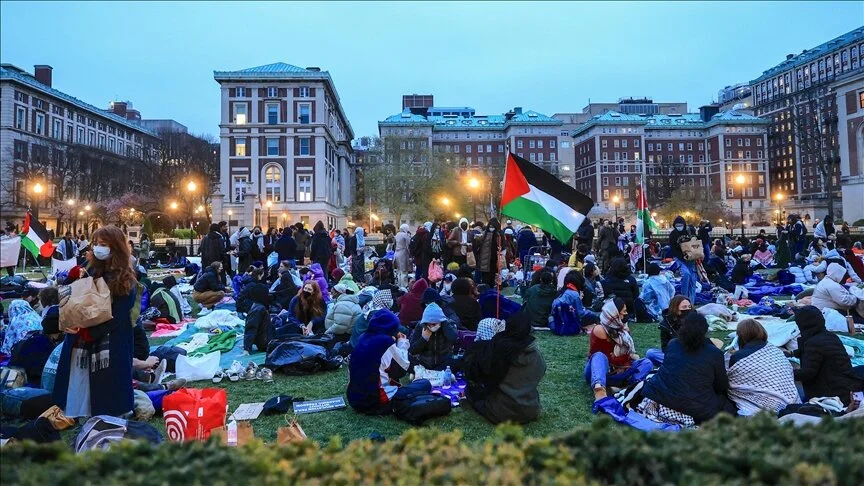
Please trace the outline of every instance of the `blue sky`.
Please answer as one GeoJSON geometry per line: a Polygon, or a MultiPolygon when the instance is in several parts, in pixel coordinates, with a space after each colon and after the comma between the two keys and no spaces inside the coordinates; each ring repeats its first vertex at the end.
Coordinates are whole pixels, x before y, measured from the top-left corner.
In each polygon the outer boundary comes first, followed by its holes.
{"type": "Polygon", "coordinates": [[[400,111],[402,93],[433,93],[438,106],[473,106],[479,113],[500,114],[517,105],[545,113],[580,111],[588,101],[613,101],[623,96],[648,95],[659,101],[688,101],[691,111],[714,98],[721,87],[757,77],[766,69],[782,61],[787,53],[798,53],[864,24],[864,2],[578,3],[363,3],[99,2],[3,2],[0,6],[0,59],[31,71],[34,64],[53,65],[55,87],[101,108],[113,100],[131,100],[145,118],[174,118],[196,133],[218,134],[219,92],[211,71],[239,69],[278,61],[330,70],[356,136],[377,134],[377,121],[400,111]]]}

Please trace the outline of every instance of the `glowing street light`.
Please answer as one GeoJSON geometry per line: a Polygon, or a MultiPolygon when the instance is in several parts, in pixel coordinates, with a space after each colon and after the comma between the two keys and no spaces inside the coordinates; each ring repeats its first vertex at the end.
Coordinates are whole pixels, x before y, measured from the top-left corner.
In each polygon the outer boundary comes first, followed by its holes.
{"type": "Polygon", "coordinates": [[[469,181],[468,183],[470,188],[475,190],[479,188],[480,183],[479,183],[478,179],[472,177],[469,181]]]}
{"type": "Polygon", "coordinates": [[[454,215],[457,220],[461,218],[461,214],[457,212],[458,213],[454,213],[456,214],[454,215]]]}
{"type": "Polygon", "coordinates": [[[193,192],[197,190],[197,185],[194,180],[190,180],[187,185],[187,189],[189,192],[193,192]]]}
{"type": "Polygon", "coordinates": [[[44,188],[42,184],[37,182],[37,183],[34,184],[33,188],[33,192],[36,194],[40,194],[44,192],[44,188]]]}
{"type": "Polygon", "coordinates": [[[175,210],[179,207],[178,206],[177,202],[171,202],[170,204],[170,208],[173,210],[175,210]]]}
{"type": "Polygon", "coordinates": [[[738,174],[735,180],[740,190],[740,208],[741,230],[741,237],[744,238],[744,228],[745,224],[744,219],[744,186],[746,179],[743,174],[738,174]]]}
{"type": "Polygon", "coordinates": [[[197,211],[202,212],[204,211],[204,209],[203,205],[199,205],[197,209],[197,211]]]}
{"type": "Polygon", "coordinates": [[[450,205],[450,201],[449,198],[445,197],[443,197],[441,198],[441,202],[444,206],[448,206],[450,205]]]}
{"type": "Polygon", "coordinates": [[[91,211],[91,209],[92,209],[90,205],[86,205],[85,207],[85,211],[91,211]]]}
{"type": "Polygon", "coordinates": [[[617,194],[613,196],[612,200],[615,206],[615,221],[617,225],[618,219],[618,207],[620,202],[620,198],[617,194]]]}
{"type": "Polygon", "coordinates": [[[67,202],[67,205],[72,206],[73,206],[75,202],[73,199],[69,199],[65,202],[67,202]]]}

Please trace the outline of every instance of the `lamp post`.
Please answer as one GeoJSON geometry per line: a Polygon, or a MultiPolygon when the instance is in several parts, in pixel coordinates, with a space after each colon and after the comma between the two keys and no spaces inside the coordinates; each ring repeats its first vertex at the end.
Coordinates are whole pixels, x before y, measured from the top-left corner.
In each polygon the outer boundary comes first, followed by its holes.
{"type": "Polygon", "coordinates": [[[741,237],[744,238],[744,225],[745,227],[744,218],[744,184],[746,180],[743,174],[739,174],[736,178],[736,182],[739,187],[740,193],[740,207],[741,229],[741,237]]]}
{"type": "Polygon", "coordinates": [[[187,211],[189,215],[190,225],[190,239],[189,256],[192,256],[194,253],[194,243],[192,234],[194,230],[194,228],[191,202],[192,198],[192,194],[196,192],[197,188],[197,184],[194,180],[190,180],[186,186],[187,191],[190,195],[187,204],[187,211]]]}
{"type": "Polygon", "coordinates": [[[228,216],[229,217],[227,222],[228,228],[228,232],[230,235],[231,231],[230,232],[231,224],[231,218],[233,214],[233,211],[229,209],[227,212],[228,216]]]}
{"type": "Polygon", "coordinates": [[[477,221],[476,202],[475,197],[478,190],[480,186],[480,182],[475,178],[472,177],[468,182],[469,187],[472,191],[472,196],[473,218],[474,223],[477,221]]]}
{"type": "Polygon", "coordinates": [[[618,207],[620,200],[620,198],[617,194],[613,196],[612,200],[615,207],[615,223],[617,226],[618,222],[618,207]]]}
{"type": "Polygon", "coordinates": [[[85,221],[85,237],[89,239],[90,221],[89,219],[92,208],[90,205],[86,205],[84,209],[85,209],[86,214],[85,221]]]}
{"type": "Polygon", "coordinates": [[[74,233],[74,211],[73,207],[75,202],[74,200],[70,198],[66,202],[69,209],[69,230],[74,233]]]}
{"type": "Polygon", "coordinates": [[[266,225],[269,232],[270,223],[271,219],[271,211],[273,203],[271,199],[266,202],[267,212],[267,225],[266,225]]]}
{"type": "Polygon", "coordinates": [[[38,221],[39,218],[39,207],[41,196],[44,191],[44,187],[41,183],[37,182],[32,186],[32,191],[34,194],[34,204],[35,208],[34,215],[38,221]]]}
{"type": "Polygon", "coordinates": [[[783,193],[778,193],[774,196],[778,204],[777,215],[778,213],[778,224],[782,224],[782,201],[784,197],[783,193]]]}

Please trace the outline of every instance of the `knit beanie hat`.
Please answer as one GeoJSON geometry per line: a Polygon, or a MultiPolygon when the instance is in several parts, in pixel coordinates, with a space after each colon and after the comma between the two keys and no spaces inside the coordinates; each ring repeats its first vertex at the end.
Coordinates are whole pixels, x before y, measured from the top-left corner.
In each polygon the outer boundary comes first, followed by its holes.
{"type": "Polygon", "coordinates": [[[421,319],[421,323],[425,324],[430,323],[440,323],[446,320],[444,313],[438,304],[432,303],[427,306],[424,311],[421,319]]]}
{"type": "Polygon", "coordinates": [[[459,270],[459,264],[455,262],[450,262],[447,266],[446,268],[448,272],[455,272],[459,270]]]}

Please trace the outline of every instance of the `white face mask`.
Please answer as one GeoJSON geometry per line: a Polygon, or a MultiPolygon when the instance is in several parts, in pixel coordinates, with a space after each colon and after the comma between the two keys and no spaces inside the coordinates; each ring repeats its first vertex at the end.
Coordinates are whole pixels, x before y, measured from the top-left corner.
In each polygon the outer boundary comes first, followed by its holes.
{"type": "Polygon", "coordinates": [[[109,246],[102,246],[98,245],[93,247],[93,253],[95,258],[101,261],[107,260],[111,254],[109,246]]]}
{"type": "Polygon", "coordinates": [[[675,225],[675,229],[679,231],[683,231],[684,229],[684,225],[675,225]]]}
{"type": "Polygon", "coordinates": [[[442,324],[438,323],[433,325],[428,326],[428,329],[433,333],[439,330],[442,324]]]}

